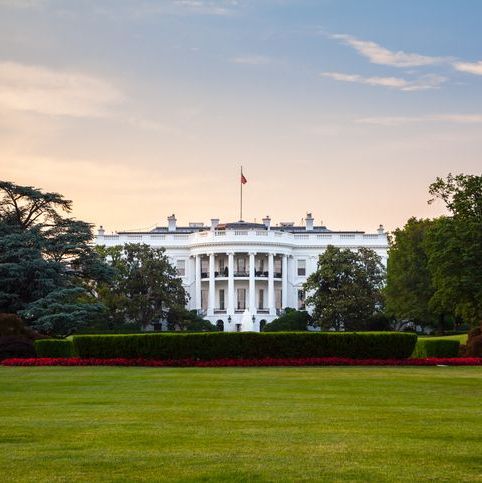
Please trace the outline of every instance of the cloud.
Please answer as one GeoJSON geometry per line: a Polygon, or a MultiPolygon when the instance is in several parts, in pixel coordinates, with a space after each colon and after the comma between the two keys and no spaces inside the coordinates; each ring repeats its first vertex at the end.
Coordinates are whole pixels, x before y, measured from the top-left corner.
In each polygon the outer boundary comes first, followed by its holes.
{"type": "Polygon", "coordinates": [[[455,69],[459,71],[473,74],[478,75],[482,75],[482,61],[478,61],[480,62],[473,62],[475,63],[467,62],[456,62],[452,64],[455,69]]]}
{"type": "Polygon", "coordinates": [[[235,0],[175,0],[174,4],[193,13],[209,15],[220,15],[222,16],[234,14],[234,9],[239,3],[235,0]]]}
{"type": "Polygon", "coordinates": [[[397,77],[379,77],[375,76],[371,77],[367,77],[356,74],[348,74],[336,72],[325,72],[320,74],[320,76],[333,79],[338,81],[356,83],[374,86],[378,86],[401,90],[404,91],[414,91],[438,88],[442,83],[446,81],[446,78],[438,75],[430,74],[422,76],[414,80],[409,80],[397,77]]]}
{"type": "Polygon", "coordinates": [[[0,62],[0,105],[12,110],[27,111],[51,115],[60,115],[78,117],[94,117],[105,116],[112,106],[122,101],[123,97],[120,91],[107,81],[93,76],[34,65],[29,65],[12,62],[0,62]]]}
{"type": "Polygon", "coordinates": [[[273,60],[268,57],[260,55],[244,55],[242,56],[238,56],[231,59],[231,62],[239,64],[256,65],[265,65],[271,63],[272,61],[273,60]]]}
{"type": "Polygon", "coordinates": [[[396,126],[415,123],[440,122],[444,122],[462,124],[478,124],[482,123],[482,114],[439,114],[435,115],[413,116],[405,116],[369,117],[357,119],[355,122],[365,124],[388,126],[396,126]]]}
{"type": "Polygon", "coordinates": [[[427,56],[414,53],[408,53],[401,51],[392,51],[372,41],[361,40],[346,34],[334,34],[329,36],[334,39],[339,40],[346,45],[350,46],[373,63],[383,65],[387,65],[397,67],[411,67],[431,65],[444,62],[447,58],[427,56]]]}

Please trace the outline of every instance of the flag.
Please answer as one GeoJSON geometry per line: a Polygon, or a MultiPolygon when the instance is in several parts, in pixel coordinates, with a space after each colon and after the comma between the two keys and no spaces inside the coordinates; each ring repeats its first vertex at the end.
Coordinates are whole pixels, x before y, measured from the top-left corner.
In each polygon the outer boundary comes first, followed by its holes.
{"type": "Polygon", "coordinates": [[[247,182],[247,180],[243,174],[242,172],[241,175],[241,184],[246,184],[247,182]]]}

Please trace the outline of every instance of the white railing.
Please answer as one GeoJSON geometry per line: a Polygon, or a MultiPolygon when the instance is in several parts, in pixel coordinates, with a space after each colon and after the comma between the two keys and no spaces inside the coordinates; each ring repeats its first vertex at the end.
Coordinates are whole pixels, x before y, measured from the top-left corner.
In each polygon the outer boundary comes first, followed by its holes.
{"type": "Polygon", "coordinates": [[[386,234],[345,233],[292,233],[274,230],[264,230],[234,229],[232,230],[217,230],[201,231],[190,233],[147,233],[143,234],[137,233],[128,233],[101,235],[97,237],[97,243],[101,244],[105,242],[110,245],[131,242],[151,242],[157,245],[161,244],[168,247],[183,240],[182,244],[186,245],[216,241],[220,243],[236,242],[237,238],[243,238],[243,242],[248,241],[255,243],[271,241],[276,243],[283,242],[295,245],[299,244],[312,243],[323,245],[327,242],[336,244],[345,245],[356,243],[367,243],[386,242],[386,234]]]}

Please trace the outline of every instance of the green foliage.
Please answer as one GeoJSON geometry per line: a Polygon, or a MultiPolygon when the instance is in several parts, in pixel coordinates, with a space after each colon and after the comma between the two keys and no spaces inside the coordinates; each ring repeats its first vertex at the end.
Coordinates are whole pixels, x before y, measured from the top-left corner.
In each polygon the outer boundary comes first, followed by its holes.
{"type": "Polygon", "coordinates": [[[312,323],[312,318],[307,311],[301,311],[291,308],[286,308],[283,314],[264,327],[263,332],[271,332],[294,331],[303,331],[307,330],[307,326],[312,323]]]}
{"type": "Polygon", "coordinates": [[[82,299],[85,295],[85,290],[80,287],[71,287],[58,289],[51,292],[44,297],[30,304],[27,309],[19,312],[27,320],[31,319],[35,321],[35,328],[44,333],[51,334],[68,335],[82,327],[86,326],[89,320],[96,317],[104,311],[104,306],[94,301],[85,304],[82,299]]]}
{"type": "Polygon", "coordinates": [[[35,351],[38,357],[51,358],[66,358],[74,356],[72,341],[67,339],[39,339],[34,342],[35,351]]]}
{"type": "Polygon", "coordinates": [[[26,358],[35,357],[35,352],[34,347],[32,341],[28,338],[24,336],[14,335],[8,336],[0,336],[0,360],[13,357],[20,358],[26,358]]]}
{"type": "Polygon", "coordinates": [[[457,357],[459,354],[460,342],[456,340],[432,339],[426,338],[428,339],[418,338],[412,357],[417,358],[437,357],[450,358],[457,357]]]}
{"type": "Polygon", "coordinates": [[[217,327],[209,321],[204,319],[198,315],[196,310],[188,310],[183,307],[176,306],[171,308],[166,318],[168,326],[168,330],[173,331],[203,332],[210,331],[210,332],[217,331],[217,327]]]}
{"type": "Polygon", "coordinates": [[[419,325],[426,326],[434,326],[439,315],[429,308],[429,303],[435,291],[428,266],[428,257],[425,250],[424,243],[427,231],[434,222],[424,219],[410,218],[402,229],[396,229],[391,237],[387,265],[387,284],[383,291],[386,313],[398,319],[412,321],[419,325]]]}
{"type": "Polygon", "coordinates": [[[0,337],[5,336],[28,336],[28,332],[25,328],[22,319],[18,316],[14,314],[6,313],[0,313],[0,337]]]}
{"type": "Polygon", "coordinates": [[[324,329],[349,330],[362,330],[367,328],[367,322],[376,312],[381,303],[381,290],[384,280],[384,269],[380,258],[373,250],[362,248],[355,252],[348,249],[342,249],[332,246],[328,246],[325,252],[319,257],[317,270],[308,279],[303,287],[309,295],[306,300],[307,305],[313,306],[313,320],[324,329]]]}
{"type": "Polygon", "coordinates": [[[31,327],[51,333],[68,334],[86,323],[89,317],[99,308],[94,299],[96,282],[109,280],[111,270],[97,255],[92,245],[93,236],[91,224],[64,216],[71,211],[72,202],[64,199],[59,193],[46,193],[36,188],[21,186],[8,182],[0,182],[0,311],[21,314],[31,327]]]}
{"type": "Polygon", "coordinates": [[[161,360],[178,359],[189,359],[212,360],[225,358],[252,359],[272,357],[285,358],[308,357],[349,357],[359,359],[375,358],[379,359],[398,358],[408,358],[413,352],[417,338],[414,334],[390,332],[351,333],[347,332],[334,333],[336,332],[244,333],[228,333],[219,332],[196,334],[160,333],[136,335],[85,335],[73,336],[74,351],[81,357],[108,358],[122,357],[127,358],[149,358],[161,360]]]}
{"type": "Polygon", "coordinates": [[[449,176],[445,179],[438,178],[430,187],[430,194],[434,196],[430,203],[437,197],[444,201],[452,216],[439,218],[429,230],[425,244],[428,255],[428,262],[435,291],[430,304],[433,309],[452,313],[475,326],[482,322],[482,176],[466,175],[449,176]]]}
{"type": "Polygon", "coordinates": [[[478,325],[482,320],[482,220],[470,219],[462,219],[455,217],[445,217],[437,219],[428,232],[425,244],[429,257],[429,265],[435,290],[434,294],[430,302],[430,307],[434,310],[453,313],[472,325],[478,325]]]}
{"type": "Polygon", "coordinates": [[[97,290],[100,299],[108,309],[110,320],[121,323],[134,322],[145,326],[149,324],[166,318],[170,311],[175,308],[182,307],[187,303],[187,295],[182,285],[181,279],[177,276],[175,268],[171,265],[164,248],[156,248],[143,244],[127,244],[123,246],[107,247],[98,247],[98,252],[103,259],[111,265],[115,272],[113,281],[105,284],[99,284],[97,290]]]}

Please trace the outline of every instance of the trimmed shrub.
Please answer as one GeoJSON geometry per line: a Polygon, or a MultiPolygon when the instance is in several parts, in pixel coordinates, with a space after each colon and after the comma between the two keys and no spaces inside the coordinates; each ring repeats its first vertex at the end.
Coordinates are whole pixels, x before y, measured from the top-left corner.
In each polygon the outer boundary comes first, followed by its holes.
{"type": "Polygon", "coordinates": [[[264,327],[263,332],[274,332],[297,331],[306,331],[308,325],[312,322],[312,318],[307,311],[296,310],[292,308],[286,308],[285,313],[271,322],[264,327]]]}
{"type": "Polygon", "coordinates": [[[185,359],[204,360],[229,359],[294,358],[327,357],[344,357],[356,359],[398,359],[407,358],[412,354],[417,339],[416,335],[393,332],[345,333],[324,332],[230,333],[217,332],[184,334],[175,333],[128,335],[85,335],[73,336],[74,353],[83,358],[139,358],[163,360],[185,359]]]}
{"type": "Polygon", "coordinates": [[[73,350],[73,345],[71,340],[63,339],[40,339],[35,341],[35,350],[38,357],[47,358],[67,357],[71,357],[74,355],[73,350]]]}
{"type": "Polygon", "coordinates": [[[418,339],[412,357],[417,358],[423,358],[438,357],[451,358],[459,356],[459,350],[460,342],[456,340],[430,339],[418,339]]]}
{"type": "Polygon", "coordinates": [[[0,337],[0,360],[11,358],[31,358],[36,356],[35,352],[33,342],[29,339],[25,337],[14,335],[6,336],[0,337]]]}

